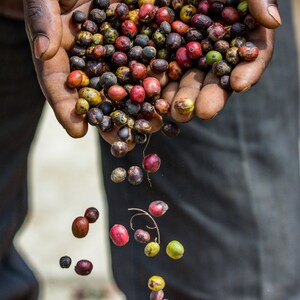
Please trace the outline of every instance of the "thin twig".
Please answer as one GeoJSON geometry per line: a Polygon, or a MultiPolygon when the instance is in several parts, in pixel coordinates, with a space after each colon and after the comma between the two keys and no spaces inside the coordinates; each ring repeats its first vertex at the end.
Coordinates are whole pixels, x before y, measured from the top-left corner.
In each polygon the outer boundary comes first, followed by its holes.
{"type": "Polygon", "coordinates": [[[150,218],[152,221],[154,225],[153,229],[156,229],[157,233],[157,241],[159,245],[160,243],[160,232],[157,224],[153,217],[147,212],[145,210],[138,208],[128,208],[129,211],[136,211],[140,212],[136,214],[131,217],[130,222],[130,226],[133,231],[134,229],[132,222],[132,221],[135,216],[139,216],[144,215],[150,218]]]}

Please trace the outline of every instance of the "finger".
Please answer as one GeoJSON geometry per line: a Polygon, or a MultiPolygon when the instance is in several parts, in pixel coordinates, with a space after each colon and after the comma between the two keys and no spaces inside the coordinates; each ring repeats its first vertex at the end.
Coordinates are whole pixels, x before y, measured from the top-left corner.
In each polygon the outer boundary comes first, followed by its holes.
{"type": "Polygon", "coordinates": [[[163,88],[167,85],[169,81],[169,77],[167,76],[166,72],[161,73],[157,73],[153,72],[150,68],[147,73],[149,77],[153,77],[157,79],[157,81],[158,79],[162,88],[163,88]]]}
{"type": "Polygon", "coordinates": [[[258,82],[258,81],[262,75],[271,59],[273,53],[274,39],[274,30],[267,29],[261,26],[257,30],[250,35],[249,38],[259,49],[259,54],[255,61],[247,62],[242,62],[236,66],[233,70],[231,74],[231,85],[233,89],[237,92],[241,92],[245,91],[258,82]]]}
{"type": "Polygon", "coordinates": [[[220,79],[210,71],[207,75],[204,81],[203,86],[196,100],[195,105],[195,113],[200,119],[207,120],[214,118],[224,107],[228,99],[232,93],[232,91],[229,91],[222,88],[219,83],[220,79]]]}
{"type": "Polygon", "coordinates": [[[84,136],[86,134],[88,127],[85,118],[76,114],[75,109],[75,105],[78,98],[77,90],[68,88],[65,83],[70,70],[69,69],[69,61],[67,53],[64,49],[61,48],[53,58],[46,61],[36,60],[35,63],[36,68],[40,85],[46,98],[50,104],[54,111],[57,119],[70,136],[76,138],[84,136]]]}
{"type": "Polygon", "coordinates": [[[179,84],[179,88],[172,102],[171,110],[171,114],[174,120],[178,122],[187,122],[191,120],[195,112],[191,112],[187,114],[182,114],[176,111],[175,107],[180,99],[185,98],[189,98],[194,102],[202,86],[203,80],[204,82],[205,73],[196,68],[192,68],[185,73],[181,80],[179,84]]]}
{"type": "Polygon", "coordinates": [[[277,0],[248,0],[249,9],[254,18],[263,26],[267,28],[274,29],[281,25],[281,20],[280,15],[278,9],[278,5],[277,0]]]}
{"type": "Polygon", "coordinates": [[[61,42],[62,36],[62,24],[60,16],[60,8],[58,0],[51,0],[47,1],[41,0],[31,0],[29,1],[24,1],[24,14],[27,34],[32,48],[33,53],[36,59],[49,59],[53,57],[57,52],[59,48],[61,42]]]}
{"type": "Polygon", "coordinates": [[[167,86],[163,89],[162,94],[162,98],[168,101],[168,102],[171,106],[173,100],[175,96],[178,91],[179,87],[179,82],[175,81],[170,81],[167,86]]]}

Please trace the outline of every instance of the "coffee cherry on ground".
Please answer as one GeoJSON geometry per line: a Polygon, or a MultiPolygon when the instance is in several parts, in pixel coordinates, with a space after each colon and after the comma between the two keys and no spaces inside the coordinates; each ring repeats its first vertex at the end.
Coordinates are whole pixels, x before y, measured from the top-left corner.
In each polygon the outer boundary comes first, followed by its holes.
{"type": "Polygon", "coordinates": [[[111,154],[115,157],[120,158],[125,156],[128,152],[128,146],[126,142],[120,141],[115,141],[111,146],[111,154]]]}
{"type": "Polygon", "coordinates": [[[116,168],[112,171],[111,176],[111,180],[115,183],[120,183],[124,181],[126,177],[127,174],[125,169],[120,167],[116,168]]]}
{"type": "Polygon", "coordinates": [[[88,234],[89,228],[89,222],[87,218],[80,216],[76,218],[75,218],[72,224],[72,232],[75,237],[79,238],[83,238],[88,234]]]}
{"type": "Polygon", "coordinates": [[[148,299],[153,300],[163,300],[164,298],[164,294],[163,290],[159,290],[161,291],[151,291],[150,296],[150,298],[148,299]]]}
{"type": "Polygon", "coordinates": [[[69,268],[72,262],[71,258],[68,256],[62,256],[59,261],[60,267],[63,268],[69,268]]]}
{"type": "Polygon", "coordinates": [[[123,225],[119,224],[115,224],[115,225],[111,227],[110,232],[110,237],[113,243],[117,246],[123,246],[127,244],[129,240],[129,235],[127,230],[123,225]]]}
{"type": "Polygon", "coordinates": [[[134,239],[138,242],[144,244],[149,242],[151,238],[150,233],[142,229],[137,229],[134,233],[134,239]]]}
{"type": "Polygon", "coordinates": [[[148,286],[150,290],[158,292],[159,291],[163,289],[164,289],[165,285],[165,281],[162,277],[157,275],[154,275],[150,277],[148,281],[148,286]]]}
{"type": "Polygon", "coordinates": [[[179,135],[180,131],[180,129],[176,123],[172,121],[165,121],[162,126],[161,130],[164,135],[170,137],[175,137],[179,135]]]}
{"type": "Polygon", "coordinates": [[[136,185],[140,184],[143,180],[143,174],[142,169],[138,166],[132,166],[128,169],[127,173],[128,177],[127,178],[130,184],[131,183],[132,185],[136,185]]]}
{"type": "Polygon", "coordinates": [[[155,256],[159,253],[160,249],[160,245],[156,242],[151,242],[147,243],[147,244],[144,249],[144,254],[149,257],[151,257],[155,256]]]}
{"type": "Polygon", "coordinates": [[[151,154],[149,154],[144,157],[142,162],[142,166],[146,172],[150,173],[154,173],[157,172],[160,167],[161,163],[161,159],[160,158],[157,154],[153,153],[151,154]]]}
{"type": "Polygon", "coordinates": [[[174,110],[180,114],[183,115],[187,115],[193,112],[194,108],[194,103],[193,99],[189,98],[180,98],[176,100],[175,101],[174,106],[174,110]]]}
{"type": "Polygon", "coordinates": [[[166,248],[166,252],[169,257],[175,260],[177,260],[181,258],[183,256],[184,252],[184,248],[182,244],[176,240],[172,240],[174,241],[169,242],[166,248]]]}
{"type": "Polygon", "coordinates": [[[88,261],[90,260],[83,259],[83,260],[78,261],[76,265],[75,266],[75,272],[79,275],[84,276],[88,275],[92,272],[93,266],[92,262],[88,261]]]}
{"type": "Polygon", "coordinates": [[[154,200],[156,201],[153,201],[149,204],[148,211],[153,217],[160,217],[165,214],[168,209],[168,205],[163,201],[159,200],[154,200]]]}
{"type": "Polygon", "coordinates": [[[84,216],[88,221],[90,223],[94,223],[98,220],[99,216],[99,212],[97,208],[93,207],[90,207],[86,209],[84,216]]]}

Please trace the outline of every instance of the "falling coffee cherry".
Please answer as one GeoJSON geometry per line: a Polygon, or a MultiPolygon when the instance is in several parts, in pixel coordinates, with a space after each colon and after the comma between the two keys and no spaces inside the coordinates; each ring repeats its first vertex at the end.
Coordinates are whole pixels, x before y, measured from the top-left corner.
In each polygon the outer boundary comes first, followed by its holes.
{"type": "Polygon", "coordinates": [[[88,260],[85,259],[78,261],[75,267],[75,271],[78,275],[85,276],[90,274],[93,268],[93,263],[88,260]]]}
{"type": "Polygon", "coordinates": [[[82,216],[78,216],[80,217],[75,218],[72,224],[72,232],[74,236],[78,238],[82,238],[86,236],[88,234],[89,228],[89,222],[87,218],[82,216]]]}
{"type": "Polygon", "coordinates": [[[163,290],[159,290],[161,291],[151,291],[150,296],[150,298],[148,299],[153,300],[163,300],[164,298],[164,294],[163,290]]]}
{"type": "Polygon", "coordinates": [[[153,153],[145,156],[142,162],[142,166],[146,172],[153,173],[157,172],[160,167],[161,163],[161,160],[157,154],[153,153]]]}
{"type": "Polygon", "coordinates": [[[123,225],[119,224],[115,224],[115,225],[111,227],[110,232],[110,237],[113,243],[117,246],[123,246],[127,244],[129,240],[129,235],[127,230],[123,225]]]}
{"type": "Polygon", "coordinates": [[[156,275],[154,275],[150,277],[148,281],[148,286],[150,290],[157,292],[161,290],[165,287],[165,281],[162,276],[156,275]]]}
{"type": "Polygon", "coordinates": [[[145,246],[144,250],[144,254],[149,257],[151,257],[155,256],[159,253],[160,249],[160,247],[159,243],[155,242],[150,242],[145,246]]]}
{"type": "Polygon", "coordinates": [[[134,233],[134,239],[138,242],[144,244],[149,242],[151,238],[149,232],[142,229],[137,229],[134,233]]]}
{"type": "Polygon", "coordinates": [[[166,248],[166,252],[169,257],[175,260],[181,259],[184,253],[184,248],[182,244],[178,241],[176,240],[172,240],[174,241],[169,242],[166,248]]]}
{"type": "Polygon", "coordinates": [[[153,216],[156,217],[160,217],[165,214],[168,209],[168,206],[164,201],[158,200],[151,202],[148,208],[149,213],[153,216]]]}
{"type": "Polygon", "coordinates": [[[91,208],[87,208],[85,212],[84,216],[88,221],[90,223],[95,223],[99,217],[99,213],[98,209],[94,207],[89,207],[91,208]]]}
{"type": "Polygon", "coordinates": [[[63,268],[69,268],[72,262],[71,258],[68,256],[62,256],[59,261],[60,267],[63,268]]]}

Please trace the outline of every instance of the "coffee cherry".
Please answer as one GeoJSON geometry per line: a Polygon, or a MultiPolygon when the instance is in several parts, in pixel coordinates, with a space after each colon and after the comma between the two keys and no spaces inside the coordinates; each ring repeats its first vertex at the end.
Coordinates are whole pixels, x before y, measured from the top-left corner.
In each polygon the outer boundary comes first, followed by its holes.
{"type": "Polygon", "coordinates": [[[116,168],[112,171],[111,176],[111,180],[115,183],[120,183],[124,181],[126,177],[127,173],[126,175],[126,170],[123,168],[119,167],[117,168],[116,168]]]}
{"type": "Polygon", "coordinates": [[[142,169],[140,167],[136,166],[132,166],[128,169],[127,173],[128,177],[127,176],[129,183],[131,183],[133,185],[139,185],[143,180],[143,176],[142,169]]]}
{"type": "Polygon", "coordinates": [[[174,241],[169,242],[166,248],[166,252],[169,257],[175,260],[177,260],[181,258],[183,256],[184,252],[184,248],[182,244],[176,240],[172,240],[174,241]]]}
{"type": "Polygon", "coordinates": [[[111,227],[110,232],[110,237],[113,243],[117,246],[123,246],[127,244],[129,240],[129,235],[127,230],[123,225],[119,224],[115,224],[115,225],[111,227]]]}
{"type": "Polygon", "coordinates": [[[164,135],[170,137],[175,137],[179,135],[180,131],[180,129],[176,123],[172,121],[165,121],[162,126],[161,130],[164,135]]]}
{"type": "Polygon", "coordinates": [[[128,146],[126,142],[120,141],[115,141],[111,146],[111,154],[115,157],[119,158],[123,157],[127,154],[128,150],[128,146]]]}
{"type": "Polygon", "coordinates": [[[176,99],[174,105],[174,110],[178,113],[182,115],[188,115],[193,112],[194,108],[194,100],[190,98],[178,98],[180,99],[176,99]]]}
{"type": "Polygon", "coordinates": [[[251,42],[246,42],[238,48],[239,54],[242,59],[246,61],[251,61],[255,60],[258,56],[259,54],[259,50],[257,46],[251,42]]]}
{"type": "Polygon", "coordinates": [[[77,10],[75,11],[74,11],[72,15],[72,19],[75,23],[79,23],[80,24],[86,21],[87,17],[85,13],[81,11],[77,10]]]}
{"type": "Polygon", "coordinates": [[[144,250],[144,254],[149,257],[151,257],[155,256],[159,253],[160,249],[160,245],[156,242],[150,242],[145,246],[144,250]]]}
{"type": "Polygon", "coordinates": [[[76,101],[75,110],[76,114],[81,115],[86,114],[89,110],[89,102],[86,100],[82,98],[80,98],[76,101]]]}
{"type": "Polygon", "coordinates": [[[84,216],[88,221],[90,223],[94,223],[98,220],[99,216],[99,212],[97,208],[93,207],[89,207],[91,208],[87,208],[85,212],[84,216]]]}
{"type": "Polygon", "coordinates": [[[63,268],[69,268],[72,262],[71,258],[68,256],[62,256],[59,261],[60,267],[63,268]]]}
{"type": "Polygon", "coordinates": [[[87,113],[86,118],[89,124],[93,126],[97,125],[101,122],[103,118],[103,114],[102,110],[97,107],[92,107],[87,113]]]}
{"type": "Polygon", "coordinates": [[[163,290],[158,290],[160,291],[151,291],[150,296],[149,300],[150,299],[151,300],[163,300],[164,298],[164,294],[163,290]]]}
{"type": "Polygon", "coordinates": [[[78,238],[82,238],[86,236],[88,234],[89,228],[89,222],[87,218],[80,216],[76,218],[75,218],[72,224],[72,232],[74,236],[78,238]]]}
{"type": "Polygon", "coordinates": [[[149,232],[146,231],[141,229],[137,229],[134,233],[134,238],[137,242],[142,243],[144,244],[149,242],[151,238],[149,232]]]}
{"type": "Polygon", "coordinates": [[[83,260],[78,261],[75,267],[75,272],[79,275],[84,276],[88,275],[92,272],[93,266],[92,262],[88,261],[90,260],[83,259],[83,260]]]}
{"type": "Polygon", "coordinates": [[[168,209],[168,206],[164,201],[158,200],[151,202],[148,208],[148,212],[153,216],[156,217],[160,217],[165,214],[168,209]]]}
{"type": "Polygon", "coordinates": [[[146,172],[147,171],[149,173],[153,173],[157,172],[160,167],[161,163],[161,161],[158,155],[154,153],[150,154],[149,154],[144,157],[142,162],[142,166],[146,172]]]}
{"type": "Polygon", "coordinates": [[[165,285],[165,281],[162,277],[157,275],[154,275],[150,277],[148,281],[148,285],[149,289],[156,292],[161,290],[164,289],[165,285]]]}

